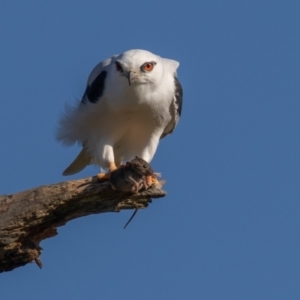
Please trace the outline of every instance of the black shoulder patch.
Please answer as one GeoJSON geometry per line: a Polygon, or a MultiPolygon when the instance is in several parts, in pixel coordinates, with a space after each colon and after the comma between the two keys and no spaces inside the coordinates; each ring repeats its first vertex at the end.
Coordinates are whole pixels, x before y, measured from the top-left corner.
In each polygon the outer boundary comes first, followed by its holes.
{"type": "Polygon", "coordinates": [[[84,103],[87,101],[89,101],[93,103],[97,103],[103,94],[105,86],[105,79],[107,75],[107,71],[102,71],[94,80],[90,85],[88,85],[82,98],[82,101],[80,102],[84,103]]]}
{"type": "Polygon", "coordinates": [[[175,76],[174,75],[175,89],[175,99],[178,108],[177,111],[179,116],[181,116],[182,107],[183,97],[183,90],[181,85],[177,77],[175,76]]]}

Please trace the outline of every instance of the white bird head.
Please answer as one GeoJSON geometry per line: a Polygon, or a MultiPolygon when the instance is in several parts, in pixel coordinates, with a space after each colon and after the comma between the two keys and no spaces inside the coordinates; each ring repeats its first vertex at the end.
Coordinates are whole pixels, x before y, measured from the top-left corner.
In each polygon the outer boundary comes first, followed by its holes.
{"type": "Polygon", "coordinates": [[[148,51],[144,50],[134,49],[125,52],[115,58],[114,65],[114,74],[118,79],[124,80],[128,82],[129,86],[134,85],[145,84],[150,83],[154,84],[159,83],[165,71],[171,71],[170,68],[174,69],[173,70],[173,74],[175,73],[179,63],[175,61],[163,58],[148,51]]]}

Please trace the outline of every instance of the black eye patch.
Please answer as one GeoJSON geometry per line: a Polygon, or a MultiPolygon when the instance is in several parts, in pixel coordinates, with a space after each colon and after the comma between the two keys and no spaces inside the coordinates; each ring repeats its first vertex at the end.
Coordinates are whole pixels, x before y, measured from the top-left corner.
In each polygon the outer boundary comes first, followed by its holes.
{"type": "Polygon", "coordinates": [[[115,62],[116,68],[116,70],[122,72],[123,72],[123,69],[121,65],[118,61],[115,62]]]}

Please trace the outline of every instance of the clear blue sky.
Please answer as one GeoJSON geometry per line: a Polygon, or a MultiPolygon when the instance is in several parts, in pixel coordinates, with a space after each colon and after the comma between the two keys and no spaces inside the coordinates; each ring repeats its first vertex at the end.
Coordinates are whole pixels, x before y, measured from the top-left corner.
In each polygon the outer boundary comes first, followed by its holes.
{"type": "Polygon", "coordinates": [[[94,175],[99,170],[91,166],[78,175],[66,178],[60,174],[78,152],[78,148],[63,148],[54,140],[54,130],[65,103],[81,97],[90,71],[101,60],[111,55],[133,48],[141,48],[180,61],[179,77],[184,89],[183,117],[174,133],[161,142],[152,165],[167,181],[168,197],[153,202],[148,209],[139,212],[127,229],[122,230],[132,211],[84,217],[59,228],[59,235],[41,243],[44,250],[41,257],[44,267],[41,271],[34,263],[0,275],[1,299],[144,299],[300,299],[300,63],[300,1],[268,1],[264,0],[232,1],[112,1],[2,1],[0,5],[0,87],[1,91],[0,110],[1,145],[0,150],[0,194],[8,194],[47,184],[94,175]]]}

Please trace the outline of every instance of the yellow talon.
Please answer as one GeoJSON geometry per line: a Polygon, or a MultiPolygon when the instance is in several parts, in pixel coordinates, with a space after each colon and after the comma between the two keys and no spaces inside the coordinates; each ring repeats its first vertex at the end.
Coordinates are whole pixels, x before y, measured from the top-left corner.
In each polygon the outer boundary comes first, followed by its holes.
{"type": "Polygon", "coordinates": [[[104,181],[109,180],[110,176],[110,173],[101,173],[97,174],[97,177],[99,181],[104,181]]]}
{"type": "Polygon", "coordinates": [[[117,168],[114,162],[112,163],[110,163],[109,166],[109,172],[111,172],[117,169],[117,168]]]}
{"type": "Polygon", "coordinates": [[[105,173],[101,173],[97,174],[97,177],[99,181],[106,181],[110,179],[110,172],[111,172],[117,169],[116,164],[115,166],[115,162],[114,164],[113,162],[109,164],[109,172],[105,173]]]}
{"type": "Polygon", "coordinates": [[[159,183],[158,179],[154,176],[151,176],[152,185],[153,184],[159,184],[159,183]]]}
{"type": "Polygon", "coordinates": [[[157,176],[149,175],[147,176],[146,177],[146,183],[148,187],[152,186],[154,184],[158,184],[159,182],[157,178],[155,177],[157,176]]]}

